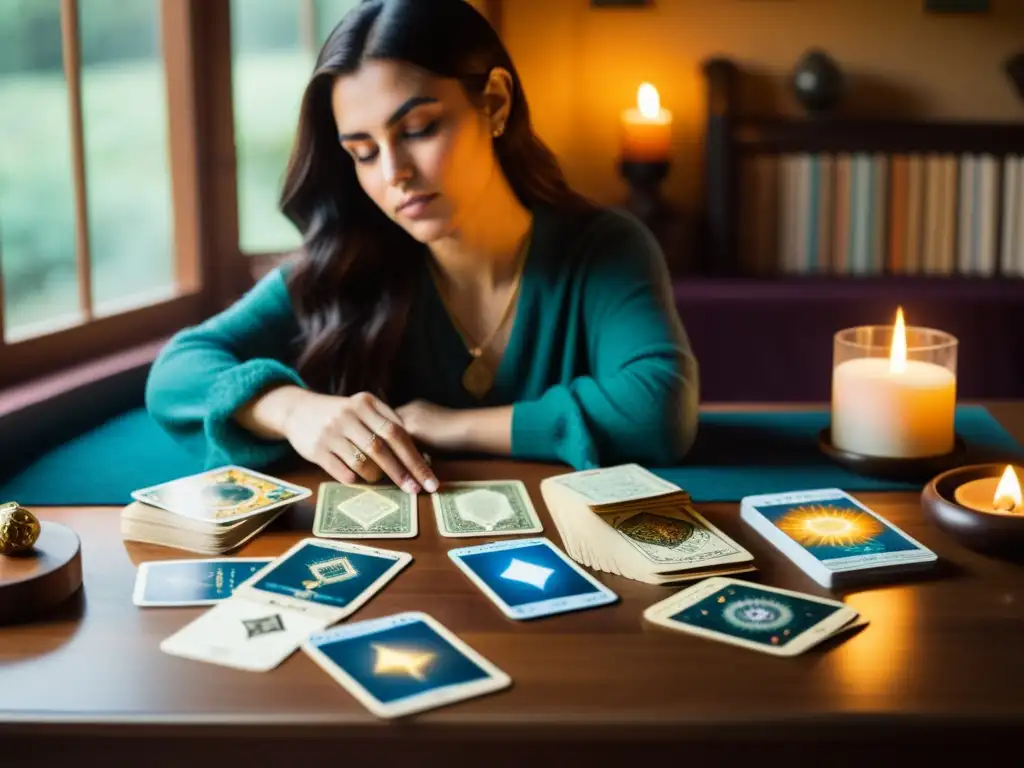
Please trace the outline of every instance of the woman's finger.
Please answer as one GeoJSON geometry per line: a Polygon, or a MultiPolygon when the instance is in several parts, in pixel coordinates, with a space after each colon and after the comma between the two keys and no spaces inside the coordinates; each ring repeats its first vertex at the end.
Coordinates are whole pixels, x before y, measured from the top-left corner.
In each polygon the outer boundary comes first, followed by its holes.
{"type": "MultiPolygon", "coordinates": [[[[419,483],[406,466],[396,458],[387,440],[376,433],[363,419],[363,415],[360,411],[347,420],[343,428],[345,437],[397,485],[410,493],[419,493],[421,488],[419,483]]],[[[370,424],[377,426],[381,417],[378,412],[372,410],[373,416],[369,417],[370,424]]]]}
{"type": "Polygon", "coordinates": [[[429,492],[437,491],[438,482],[429,465],[415,445],[411,437],[400,423],[394,421],[383,412],[389,409],[386,405],[377,401],[372,408],[358,410],[365,424],[371,425],[372,431],[380,438],[386,441],[393,454],[418,484],[429,492]]]}
{"type": "Polygon", "coordinates": [[[341,460],[357,477],[354,482],[361,480],[371,484],[379,482],[383,474],[379,466],[361,449],[349,438],[344,435],[336,435],[330,445],[331,452],[341,460]]]}
{"type": "Polygon", "coordinates": [[[351,484],[357,482],[358,478],[355,472],[331,452],[324,452],[320,458],[319,463],[322,468],[333,478],[337,481],[342,483],[351,484]]]}

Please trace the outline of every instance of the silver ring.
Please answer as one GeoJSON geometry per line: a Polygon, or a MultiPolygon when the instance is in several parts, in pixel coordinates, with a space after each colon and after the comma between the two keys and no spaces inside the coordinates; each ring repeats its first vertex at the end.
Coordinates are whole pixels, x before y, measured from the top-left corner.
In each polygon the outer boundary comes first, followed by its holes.
{"type": "Polygon", "coordinates": [[[367,457],[360,449],[356,448],[353,455],[353,460],[356,465],[361,465],[367,461],[367,457]]]}

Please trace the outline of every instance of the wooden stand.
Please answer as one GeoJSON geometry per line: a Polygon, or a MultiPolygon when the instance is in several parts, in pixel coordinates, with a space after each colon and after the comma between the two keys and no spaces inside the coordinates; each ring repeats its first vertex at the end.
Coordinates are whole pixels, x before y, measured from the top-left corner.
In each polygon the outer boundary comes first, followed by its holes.
{"type": "Polygon", "coordinates": [[[52,609],[65,601],[81,587],[82,575],[79,538],[69,527],[56,523],[42,521],[39,539],[31,550],[17,555],[0,555],[0,624],[21,620],[52,609]]]}

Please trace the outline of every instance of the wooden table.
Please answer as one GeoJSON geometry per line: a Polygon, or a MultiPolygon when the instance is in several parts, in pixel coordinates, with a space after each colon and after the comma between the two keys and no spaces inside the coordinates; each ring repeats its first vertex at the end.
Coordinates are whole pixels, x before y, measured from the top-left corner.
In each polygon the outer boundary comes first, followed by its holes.
{"type": "MultiPolygon", "coordinates": [[[[872,622],[858,634],[796,659],[781,659],[644,625],[641,612],[670,591],[599,573],[599,577],[622,597],[614,606],[528,622],[507,621],[447,560],[446,549],[476,541],[443,539],[435,531],[428,497],[420,497],[420,536],[382,544],[413,553],[415,562],[352,618],[358,620],[411,609],[426,610],[513,677],[512,689],[393,723],[377,720],[299,651],[269,674],[247,673],[166,656],[157,644],[203,609],[138,609],[130,602],[136,567],[141,561],[182,556],[178,551],[121,541],[117,508],[36,508],[39,517],[73,526],[82,539],[85,588],[59,616],[0,630],[0,765],[64,761],[87,753],[118,765],[291,764],[359,757],[432,764],[511,765],[541,759],[612,764],[655,755],[676,762],[696,756],[781,762],[783,757],[859,765],[983,751],[1007,746],[1016,750],[1024,721],[1024,569],[967,551],[922,520],[915,493],[861,494],[872,507],[938,552],[943,563],[933,578],[850,592],[842,596],[872,622]]],[[[738,504],[703,504],[700,509],[755,554],[758,581],[828,595],[738,519],[738,504]]],[[[565,468],[498,461],[440,463],[438,469],[444,479],[519,477],[526,482],[550,537],[560,541],[539,494],[538,481],[565,468]]],[[[311,529],[313,504],[299,504],[237,555],[274,556],[311,529]]],[[[992,409],[1017,438],[1024,440],[1024,403],[992,409]]],[[[310,470],[289,479],[314,487],[325,477],[310,470]]]]}

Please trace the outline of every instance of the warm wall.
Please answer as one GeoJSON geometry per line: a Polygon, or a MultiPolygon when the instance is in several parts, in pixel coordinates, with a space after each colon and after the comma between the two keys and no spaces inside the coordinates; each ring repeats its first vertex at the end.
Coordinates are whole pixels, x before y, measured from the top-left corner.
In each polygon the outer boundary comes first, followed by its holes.
{"type": "Polygon", "coordinates": [[[784,112],[798,111],[785,89],[788,72],[804,50],[814,45],[827,49],[849,75],[852,89],[846,111],[864,115],[954,119],[1024,120],[1024,106],[1001,69],[1003,60],[1013,51],[1024,50],[1024,0],[992,0],[987,14],[962,15],[925,13],[923,0],[656,0],[646,9],[590,9],[588,0],[502,0],[502,33],[523,80],[537,130],[559,155],[571,181],[589,195],[611,203],[625,191],[615,171],[620,111],[635,102],[637,85],[644,80],[654,82],[675,119],[675,167],[665,189],[674,200],[692,209],[699,199],[699,156],[704,117],[704,84],[700,74],[700,62],[715,53],[726,54],[754,73],[743,90],[748,104],[784,112]]]}

